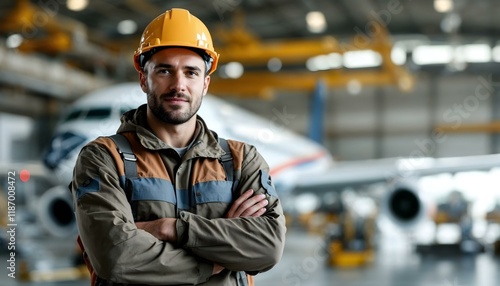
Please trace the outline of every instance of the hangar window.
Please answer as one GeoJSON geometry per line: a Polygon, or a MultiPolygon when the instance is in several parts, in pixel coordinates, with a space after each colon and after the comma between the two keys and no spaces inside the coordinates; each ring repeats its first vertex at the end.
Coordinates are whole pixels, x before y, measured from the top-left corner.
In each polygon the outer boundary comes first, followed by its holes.
{"type": "Polygon", "coordinates": [[[111,114],[111,109],[109,108],[97,108],[93,109],[90,109],[87,113],[85,117],[85,119],[89,120],[93,120],[104,119],[109,118],[111,114]]]}

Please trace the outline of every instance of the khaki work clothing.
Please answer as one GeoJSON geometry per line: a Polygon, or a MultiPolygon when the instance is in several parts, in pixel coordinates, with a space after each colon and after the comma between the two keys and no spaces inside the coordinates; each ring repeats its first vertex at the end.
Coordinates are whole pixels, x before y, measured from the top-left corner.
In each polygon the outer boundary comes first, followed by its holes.
{"type": "Polygon", "coordinates": [[[216,135],[209,130],[203,120],[198,116],[195,139],[182,158],[169,146],[155,136],[150,130],[146,122],[146,104],[136,110],[128,111],[122,118],[122,123],[117,132],[127,137],[137,158],[137,178],[130,179],[131,196],[128,200],[124,190],[125,182],[123,162],[113,142],[108,137],[101,137],[87,144],[81,151],[74,170],[74,177],[71,185],[80,237],[93,268],[100,278],[117,283],[149,285],[237,285],[236,278],[238,270],[253,274],[271,269],[280,259],[283,252],[286,228],[281,205],[269,176],[269,169],[265,161],[252,145],[232,140],[227,140],[232,153],[236,176],[239,180],[234,194],[231,189],[232,182],[226,181],[226,174],[219,159],[224,152],[219,144],[216,135]],[[224,218],[233,201],[249,188],[258,193],[265,194],[269,202],[266,213],[258,218],[249,217],[228,219],[224,218]],[[134,218],[138,221],[149,221],[167,217],[176,218],[177,242],[171,243],[159,240],[147,232],[136,228],[134,218]],[[226,268],[219,274],[211,276],[214,262],[226,268]]]}

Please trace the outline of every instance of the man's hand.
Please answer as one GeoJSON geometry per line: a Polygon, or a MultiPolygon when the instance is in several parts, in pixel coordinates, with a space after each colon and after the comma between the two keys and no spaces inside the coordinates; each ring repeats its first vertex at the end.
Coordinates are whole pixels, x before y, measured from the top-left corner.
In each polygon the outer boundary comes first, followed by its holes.
{"type": "Polygon", "coordinates": [[[265,213],[266,210],[265,207],[268,203],[266,199],[265,195],[262,194],[254,195],[254,191],[250,189],[241,195],[232,205],[226,216],[228,218],[249,217],[258,217],[265,213]]]}
{"type": "Polygon", "coordinates": [[[176,224],[176,218],[162,218],[153,221],[143,222],[137,222],[135,223],[138,229],[144,230],[148,232],[160,240],[167,241],[172,243],[177,241],[176,224]]]}
{"type": "Polygon", "coordinates": [[[219,274],[223,269],[224,271],[224,267],[221,266],[217,264],[214,264],[212,274],[213,275],[219,274]]]}

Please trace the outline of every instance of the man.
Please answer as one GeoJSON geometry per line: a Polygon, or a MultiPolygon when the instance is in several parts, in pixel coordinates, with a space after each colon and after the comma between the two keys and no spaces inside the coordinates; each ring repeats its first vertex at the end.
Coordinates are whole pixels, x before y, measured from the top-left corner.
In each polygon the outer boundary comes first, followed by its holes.
{"type": "Polygon", "coordinates": [[[147,104],[124,114],[118,133],[123,134],[128,140],[136,157],[137,177],[126,182],[124,163],[113,141],[107,137],[100,137],[83,148],[75,165],[72,189],[80,237],[91,265],[98,277],[96,285],[138,284],[147,285],[244,285],[248,283],[245,273],[254,274],[270,269],[280,260],[284,246],[285,222],[281,206],[270,178],[267,164],[253,146],[232,140],[227,140],[233,159],[237,187],[234,191],[219,160],[224,153],[217,137],[196,114],[209,87],[211,73],[216,69],[218,56],[213,47],[209,31],[201,21],[184,9],[172,9],[160,15],[149,24],[144,32],[134,58],[142,89],[147,95],[147,104]]]}

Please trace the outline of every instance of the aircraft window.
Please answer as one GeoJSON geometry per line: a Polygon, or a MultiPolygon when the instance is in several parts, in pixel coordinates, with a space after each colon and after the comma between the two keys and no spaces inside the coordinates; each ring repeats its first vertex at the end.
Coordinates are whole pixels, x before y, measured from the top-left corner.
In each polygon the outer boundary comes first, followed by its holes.
{"type": "Polygon", "coordinates": [[[76,119],[80,117],[83,112],[83,110],[75,110],[71,111],[68,115],[64,120],[64,122],[68,122],[76,119]]]}
{"type": "Polygon", "coordinates": [[[98,108],[96,109],[90,109],[86,115],[86,119],[94,120],[95,119],[104,119],[110,117],[111,111],[111,109],[109,108],[98,108]]]}

